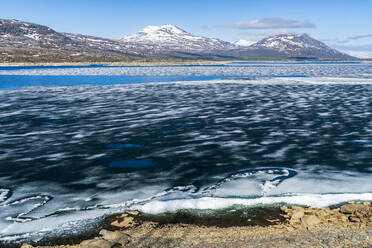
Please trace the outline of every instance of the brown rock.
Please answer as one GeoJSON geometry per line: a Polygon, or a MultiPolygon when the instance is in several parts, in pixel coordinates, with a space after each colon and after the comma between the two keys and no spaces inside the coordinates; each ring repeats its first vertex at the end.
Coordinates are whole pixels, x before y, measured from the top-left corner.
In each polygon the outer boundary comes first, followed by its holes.
{"type": "MultiPolygon", "coordinates": [[[[336,223],[338,222],[338,219],[333,217],[330,218],[325,221],[329,222],[336,223]]],[[[347,220],[347,219],[346,218],[346,220],[347,220]]]]}
{"type": "Polygon", "coordinates": [[[339,218],[342,222],[346,222],[348,219],[349,218],[345,215],[340,215],[339,218]]]}
{"type": "Polygon", "coordinates": [[[360,222],[361,221],[360,218],[359,218],[355,216],[350,216],[347,218],[351,221],[349,222],[360,222]]]}
{"type": "Polygon", "coordinates": [[[124,246],[130,243],[131,241],[131,239],[129,235],[126,235],[117,240],[117,242],[121,244],[123,246],[124,246]]]}
{"type": "Polygon", "coordinates": [[[347,204],[342,206],[341,205],[340,211],[341,213],[348,214],[352,214],[354,210],[354,208],[352,204],[347,204]]]}
{"type": "Polygon", "coordinates": [[[369,207],[362,204],[358,204],[348,203],[350,204],[346,204],[342,206],[341,205],[340,211],[341,213],[348,214],[352,214],[357,210],[362,210],[367,208],[369,207]]]}
{"type": "Polygon", "coordinates": [[[295,230],[293,227],[289,226],[285,226],[285,228],[287,231],[291,231],[295,230]]]}
{"type": "Polygon", "coordinates": [[[109,241],[102,239],[89,239],[91,240],[86,240],[81,242],[80,245],[81,248],[110,248],[114,247],[117,243],[115,242],[109,241]]]}
{"type": "Polygon", "coordinates": [[[291,209],[295,210],[298,209],[303,209],[303,207],[297,206],[291,206],[291,209]]]}
{"type": "Polygon", "coordinates": [[[110,231],[103,229],[99,232],[99,233],[103,239],[108,240],[116,240],[120,238],[124,235],[124,233],[119,231],[110,231]]]}
{"type": "Polygon", "coordinates": [[[285,213],[288,213],[288,207],[287,206],[283,206],[279,208],[281,209],[280,210],[285,213]]]}
{"type": "Polygon", "coordinates": [[[291,216],[291,221],[294,220],[298,220],[304,216],[304,209],[302,208],[296,208],[293,212],[291,216]]]}
{"type": "Polygon", "coordinates": [[[131,211],[127,211],[126,213],[133,216],[137,216],[141,213],[137,210],[133,210],[131,211]]]}
{"type": "Polygon", "coordinates": [[[22,244],[21,248],[33,248],[35,247],[29,244],[23,243],[25,244],[22,244]]]}
{"type": "Polygon", "coordinates": [[[101,235],[103,239],[114,242],[119,243],[124,246],[124,245],[129,243],[130,241],[130,236],[127,234],[123,232],[119,231],[109,231],[104,229],[102,230],[101,230],[99,234],[101,235]]]}
{"type": "Polygon", "coordinates": [[[367,214],[367,212],[365,211],[356,210],[354,213],[354,215],[360,219],[364,218],[367,214]]]}
{"type": "Polygon", "coordinates": [[[329,213],[334,214],[339,214],[340,212],[340,208],[336,208],[329,211],[331,212],[329,213]]]}
{"type": "Polygon", "coordinates": [[[308,228],[308,229],[320,223],[320,219],[314,215],[306,215],[301,218],[301,224],[304,228],[308,228]]]}
{"type": "Polygon", "coordinates": [[[371,202],[363,202],[363,205],[367,206],[371,206],[371,202]]]}
{"type": "Polygon", "coordinates": [[[135,226],[136,223],[135,222],[133,217],[127,216],[129,217],[125,217],[121,219],[118,219],[112,222],[111,225],[116,227],[123,228],[129,228],[135,226]]]}
{"type": "Polygon", "coordinates": [[[320,218],[323,219],[328,219],[330,216],[331,215],[333,214],[330,210],[329,208],[321,208],[323,209],[319,209],[318,211],[315,211],[315,215],[320,218]]]}

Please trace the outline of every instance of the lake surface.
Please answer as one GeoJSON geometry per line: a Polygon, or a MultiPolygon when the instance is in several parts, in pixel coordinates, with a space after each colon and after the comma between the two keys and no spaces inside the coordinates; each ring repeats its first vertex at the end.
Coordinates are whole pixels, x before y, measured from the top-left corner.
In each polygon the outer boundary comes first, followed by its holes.
{"type": "Polygon", "coordinates": [[[104,216],[130,208],[152,213],[159,213],[181,209],[219,209],[235,206],[266,206],[288,204],[299,204],[315,206],[325,206],[352,200],[372,200],[372,64],[354,63],[316,63],[306,64],[284,63],[250,63],[225,66],[87,67],[40,68],[36,67],[0,69],[0,240],[36,239],[46,235],[57,235],[86,229],[104,216]]]}

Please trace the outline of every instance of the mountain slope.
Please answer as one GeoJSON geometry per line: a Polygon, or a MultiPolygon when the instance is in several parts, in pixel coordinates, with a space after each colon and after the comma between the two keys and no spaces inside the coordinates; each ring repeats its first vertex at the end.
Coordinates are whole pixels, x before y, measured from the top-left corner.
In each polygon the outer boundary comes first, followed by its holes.
{"type": "Polygon", "coordinates": [[[289,57],[298,57],[322,59],[352,59],[353,57],[349,55],[340,52],[327,46],[327,45],[317,40],[312,38],[306,34],[282,34],[265,38],[249,47],[260,49],[272,49],[281,52],[285,53],[289,57]]]}
{"type": "Polygon", "coordinates": [[[135,34],[126,36],[122,39],[120,41],[128,46],[135,47],[154,54],[158,54],[166,52],[175,51],[198,53],[202,52],[203,53],[214,51],[232,49],[237,47],[232,43],[213,38],[208,38],[191,34],[173,25],[169,25],[155,26],[148,26],[135,34]]]}
{"type": "Polygon", "coordinates": [[[75,39],[66,34],[57,32],[50,28],[42,25],[15,20],[0,19],[0,62],[63,62],[86,61],[117,61],[132,60],[133,57],[120,50],[115,51],[107,49],[103,49],[88,45],[75,39]]]}

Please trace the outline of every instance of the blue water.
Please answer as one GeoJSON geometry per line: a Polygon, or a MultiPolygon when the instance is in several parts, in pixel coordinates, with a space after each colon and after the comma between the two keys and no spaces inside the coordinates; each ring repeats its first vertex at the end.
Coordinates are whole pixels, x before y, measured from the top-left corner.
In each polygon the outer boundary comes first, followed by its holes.
{"type": "Polygon", "coordinates": [[[114,168],[146,168],[152,166],[153,164],[151,159],[144,159],[140,160],[132,160],[114,161],[109,163],[109,167],[114,168]]]}
{"type": "Polygon", "coordinates": [[[131,144],[109,144],[105,147],[110,148],[116,149],[127,148],[135,148],[144,147],[143,145],[131,144]]]}
{"type": "Polygon", "coordinates": [[[0,66],[0,70],[7,70],[42,69],[57,69],[80,68],[99,68],[132,67],[146,68],[151,67],[186,67],[184,66],[191,67],[210,67],[233,66],[240,66],[238,65],[244,66],[277,65],[281,64],[282,65],[298,65],[303,64],[301,65],[318,64],[334,64],[338,65],[353,64],[359,64],[362,62],[343,62],[326,61],[322,62],[274,62],[276,63],[270,62],[233,62],[230,64],[203,65],[136,65],[118,66],[106,65],[96,64],[88,65],[66,66],[0,66]]]}
{"type": "Polygon", "coordinates": [[[216,76],[215,77],[207,76],[186,76],[182,77],[176,76],[79,76],[81,75],[73,76],[41,76],[19,75],[0,75],[0,89],[15,89],[24,87],[37,86],[54,86],[89,85],[101,85],[124,84],[142,83],[159,82],[185,81],[200,80],[211,80],[221,78],[216,76]]]}
{"type": "Polygon", "coordinates": [[[107,67],[104,65],[82,65],[80,66],[0,66],[0,70],[9,71],[13,70],[36,69],[55,69],[74,68],[98,68],[107,67]]]}
{"type": "Polygon", "coordinates": [[[9,70],[5,73],[17,73],[23,75],[0,75],[0,137],[0,240],[26,238],[37,239],[42,236],[84,229],[87,222],[94,223],[105,215],[120,212],[128,208],[135,208],[151,212],[172,211],[183,208],[203,208],[229,207],[232,203],[249,205],[292,203],[325,206],[353,199],[372,200],[372,64],[299,64],[271,63],[264,67],[235,66],[145,67],[93,67],[9,70]]]}
{"type": "Polygon", "coordinates": [[[73,75],[75,76],[67,75],[63,75],[53,76],[49,75],[43,76],[35,75],[0,75],[0,90],[7,90],[18,89],[23,87],[40,86],[62,86],[85,85],[98,85],[129,84],[143,83],[164,82],[191,81],[200,81],[221,79],[225,79],[249,77],[253,78],[258,77],[307,77],[303,75],[288,75],[284,76],[270,75],[266,75],[224,76],[223,75],[219,76],[113,76],[73,75]]]}

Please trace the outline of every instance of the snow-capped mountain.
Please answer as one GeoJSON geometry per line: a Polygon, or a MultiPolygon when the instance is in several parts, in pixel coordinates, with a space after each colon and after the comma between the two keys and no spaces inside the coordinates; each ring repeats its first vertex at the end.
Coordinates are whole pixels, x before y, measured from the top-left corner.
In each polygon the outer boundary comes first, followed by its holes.
{"type": "Polygon", "coordinates": [[[73,43],[70,39],[48,27],[36,24],[14,20],[0,19],[0,37],[2,42],[8,41],[21,44],[20,43],[24,42],[25,43],[42,45],[54,47],[58,47],[63,43],[67,45],[73,43]]]}
{"type": "Polygon", "coordinates": [[[45,26],[16,20],[0,19],[0,62],[72,62],[79,61],[90,62],[121,61],[151,59],[193,59],[216,60],[278,60],[291,58],[332,59],[352,59],[353,57],[339,52],[312,38],[307,35],[278,35],[266,38],[252,45],[242,39],[234,44],[214,38],[209,38],[191,34],[173,25],[149,26],[138,32],[118,40],[96,37],[79,34],[62,33],[45,26]]]}
{"type": "Polygon", "coordinates": [[[236,45],[239,46],[248,47],[254,44],[255,42],[242,39],[239,40],[233,43],[236,45]]]}
{"type": "Polygon", "coordinates": [[[281,52],[285,53],[288,57],[302,57],[325,58],[353,58],[348,55],[331,48],[322,42],[312,38],[306,34],[281,34],[265,38],[261,40],[250,46],[253,48],[266,49],[272,49],[281,52]]]}
{"type": "Polygon", "coordinates": [[[150,49],[155,53],[166,51],[200,52],[204,52],[221,50],[232,49],[236,47],[233,43],[228,42],[213,38],[208,38],[191,34],[173,25],[166,24],[168,25],[156,26],[148,26],[142,30],[132,35],[126,36],[119,41],[128,45],[136,46],[137,48],[150,49]]]}
{"type": "Polygon", "coordinates": [[[137,49],[131,49],[131,46],[124,43],[119,40],[116,40],[98,37],[78,34],[64,33],[62,34],[64,35],[75,42],[86,47],[88,47],[92,49],[96,49],[104,51],[110,51],[120,53],[130,53],[133,55],[139,55],[139,53],[135,50],[137,49]]]}
{"type": "Polygon", "coordinates": [[[91,37],[89,44],[75,37],[88,37],[81,35],[70,35],[58,32],[48,27],[32,23],[16,20],[0,19],[0,61],[9,62],[48,62],[93,61],[121,61],[133,58],[120,49],[115,50],[102,48],[105,40],[108,43],[119,43],[116,41],[103,39],[99,38],[91,37]],[[95,39],[101,39],[101,41],[96,41],[101,45],[93,46],[95,39]]]}

